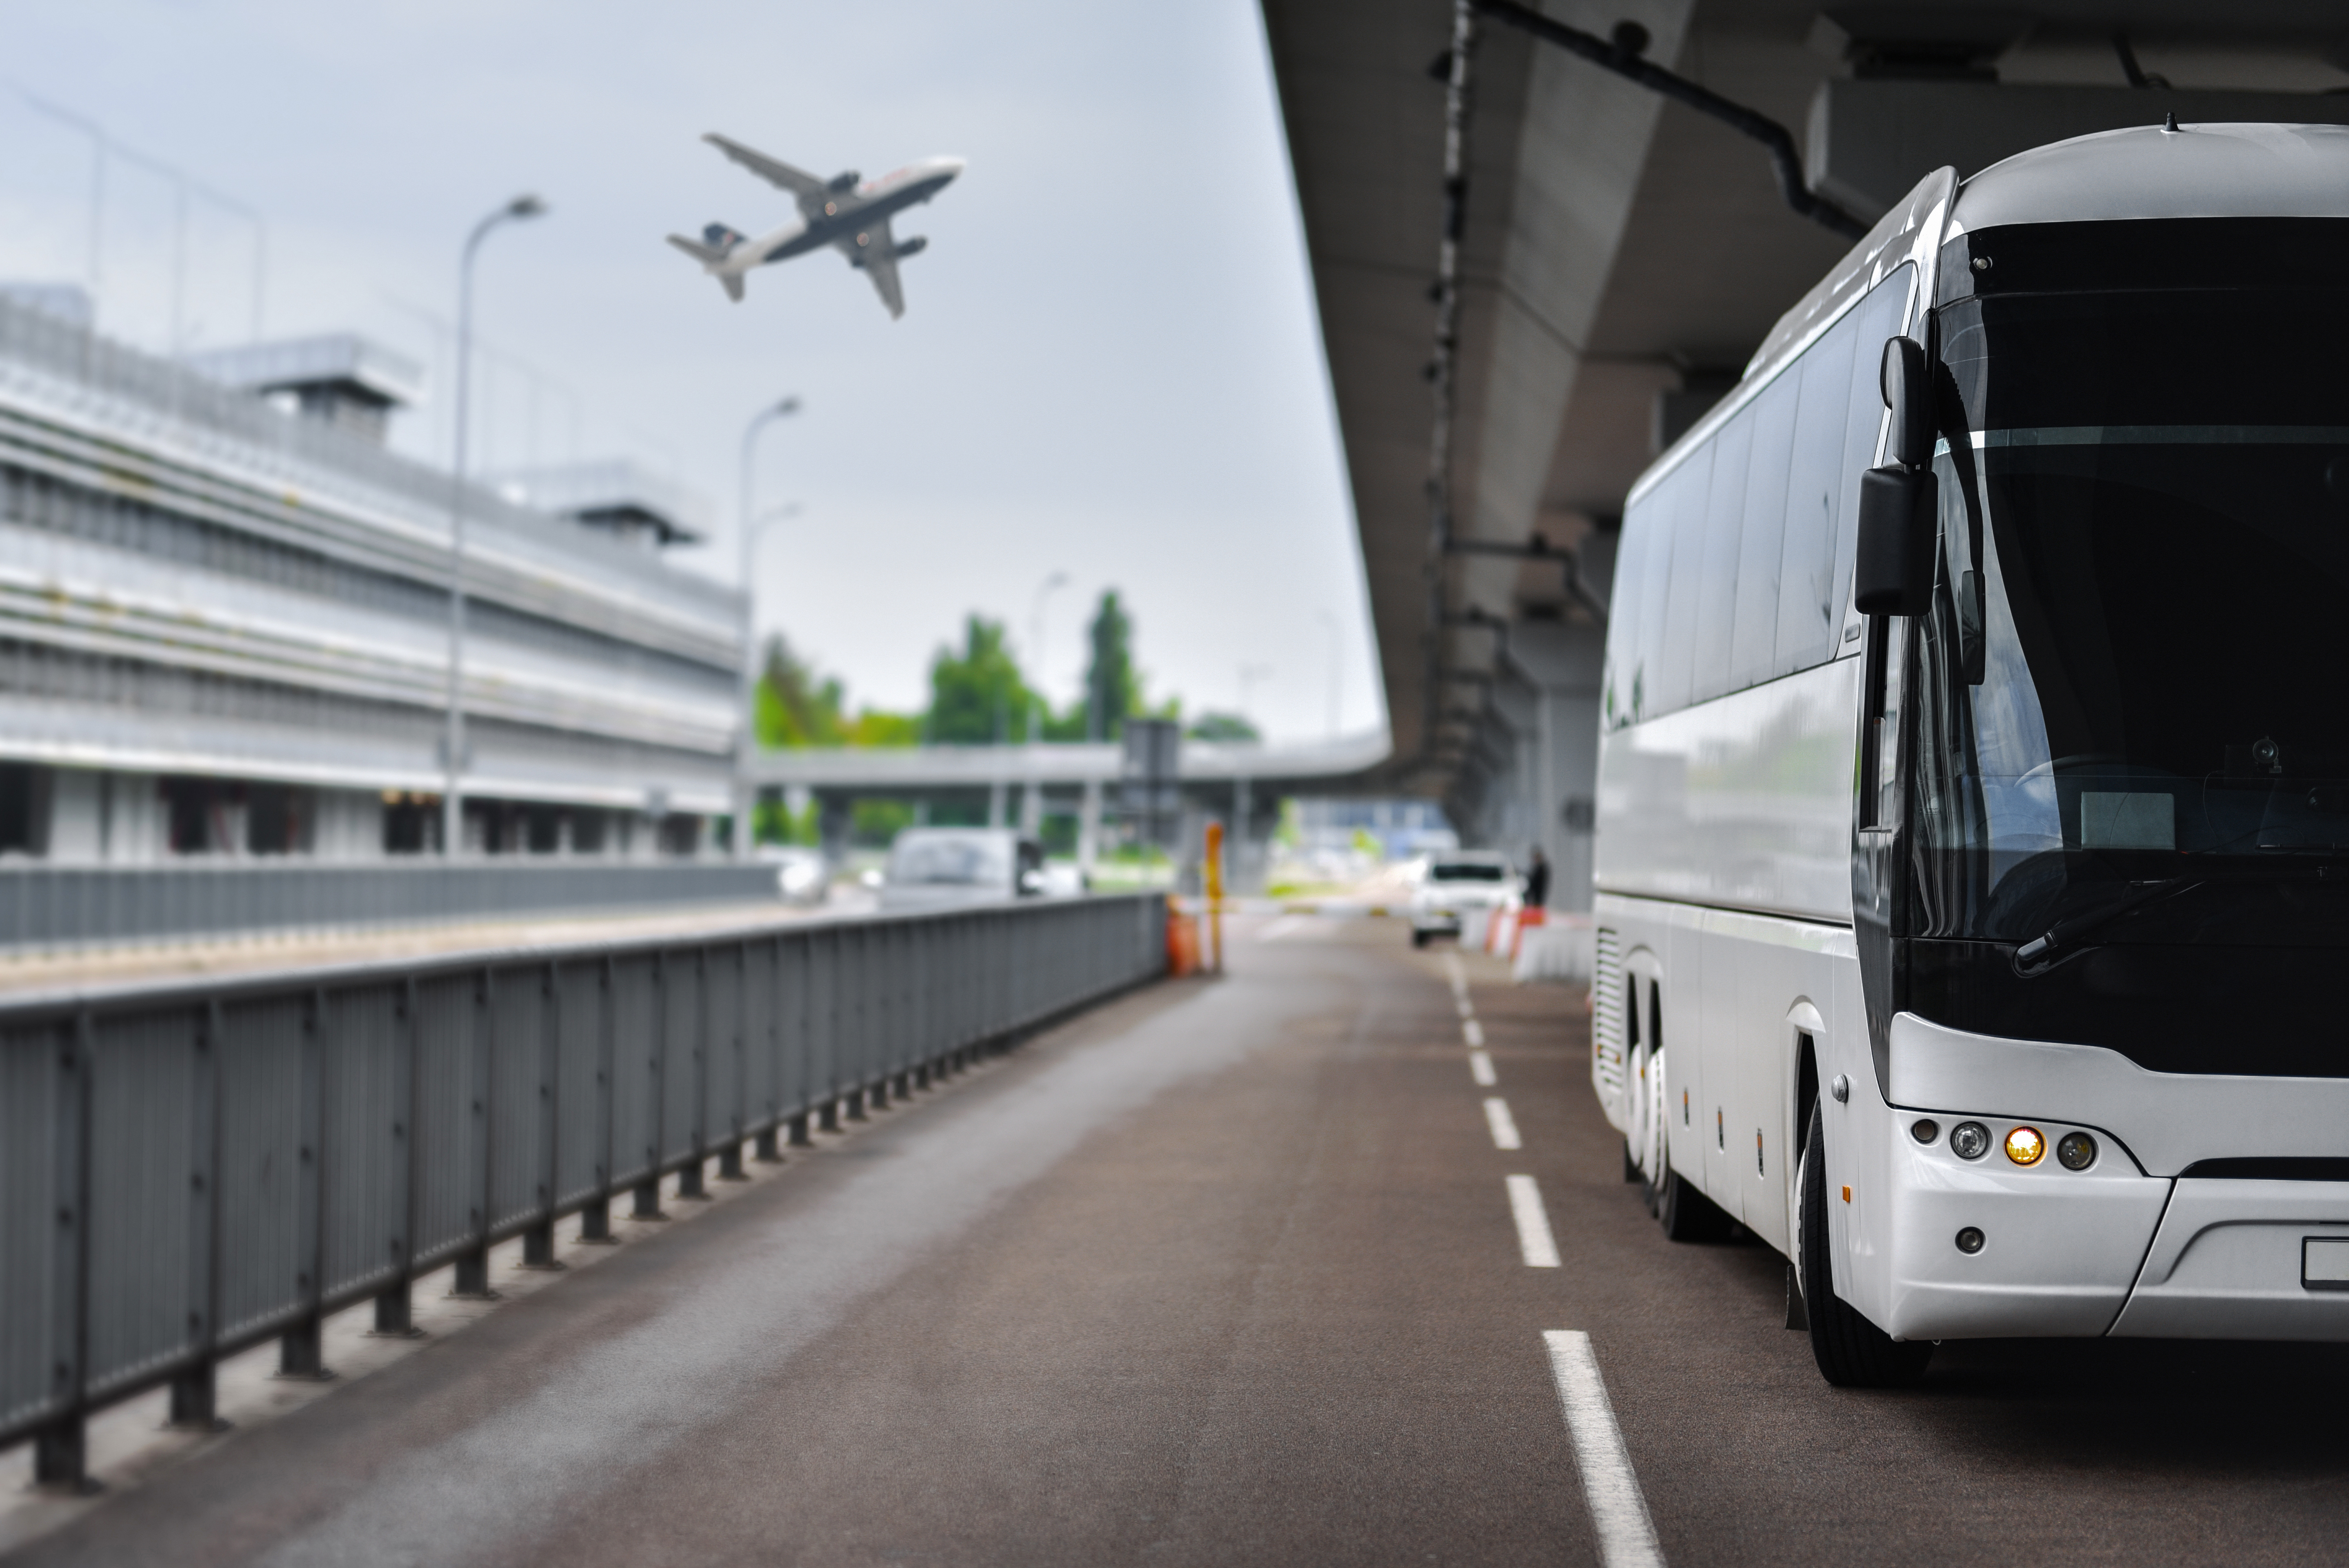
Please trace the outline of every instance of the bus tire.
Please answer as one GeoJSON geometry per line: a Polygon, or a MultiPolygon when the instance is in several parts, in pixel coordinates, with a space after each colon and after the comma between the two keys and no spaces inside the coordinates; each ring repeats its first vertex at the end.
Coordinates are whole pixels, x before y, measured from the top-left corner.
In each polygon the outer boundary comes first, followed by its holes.
{"type": "Polygon", "coordinates": [[[1635,1159],[1630,1140],[1627,1136],[1622,1142],[1623,1181],[1629,1183],[1643,1181],[1643,1175],[1635,1159]]]}
{"type": "Polygon", "coordinates": [[[1934,1350],[1930,1341],[1897,1342],[1838,1297],[1834,1289],[1829,1233],[1822,1112],[1814,1105],[1803,1161],[1800,1244],[1806,1312],[1815,1361],[1830,1385],[1855,1387],[1894,1387],[1913,1385],[1923,1377],[1934,1350]]]}

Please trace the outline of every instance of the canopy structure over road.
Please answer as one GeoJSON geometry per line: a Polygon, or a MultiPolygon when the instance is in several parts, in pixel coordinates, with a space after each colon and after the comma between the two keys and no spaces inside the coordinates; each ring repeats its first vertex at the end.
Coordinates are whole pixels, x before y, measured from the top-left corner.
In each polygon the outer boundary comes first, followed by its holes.
{"type": "MultiPolygon", "coordinates": [[[[1263,0],[1358,520],[1394,751],[1371,782],[1441,798],[1469,840],[1546,848],[1557,870],[1553,907],[1586,906],[1603,616],[1623,498],[1651,459],[1730,387],[1775,322],[1847,249],[1841,233],[1791,207],[1754,134],[1489,16],[1469,18],[1467,68],[1455,76],[1451,50],[1463,19],[1450,0],[1263,0]],[[1443,341],[1447,108],[1463,88],[1453,330],[1443,341]]],[[[1903,4],[1826,8],[1792,0],[1549,0],[1541,12],[1791,131],[1809,189],[1866,223],[1939,166],[1967,175],[2023,149],[2098,129],[2182,120],[2349,121],[2349,53],[2337,9],[2304,0],[2258,0],[2221,8],[2171,0],[2057,0],[2013,11],[1903,4]]]]}

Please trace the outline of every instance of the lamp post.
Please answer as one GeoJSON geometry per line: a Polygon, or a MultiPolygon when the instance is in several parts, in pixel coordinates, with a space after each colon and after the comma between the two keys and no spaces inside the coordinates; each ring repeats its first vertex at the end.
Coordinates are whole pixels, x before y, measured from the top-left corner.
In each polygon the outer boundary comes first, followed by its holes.
{"type": "Polygon", "coordinates": [[[786,397],[761,409],[746,426],[740,448],[739,554],[738,576],[743,604],[740,714],[736,748],[733,859],[745,862],[752,856],[752,818],[755,809],[755,787],[750,776],[754,753],[757,669],[754,568],[756,539],[766,524],[797,513],[795,507],[754,521],[754,461],[757,438],[770,424],[796,414],[802,406],[796,396],[786,397]]]}
{"type": "MultiPolygon", "coordinates": [[[[1069,583],[1066,572],[1054,571],[1040,583],[1032,601],[1030,631],[1029,656],[1040,684],[1043,678],[1044,651],[1044,620],[1047,603],[1050,594],[1069,583]]],[[[1031,771],[1024,782],[1020,818],[1021,832],[1031,839],[1040,836],[1042,817],[1041,786],[1031,771]]],[[[1026,739],[1030,748],[1040,743],[1044,703],[1040,692],[1031,694],[1027,715],[1026,739]]]]}
{"type": "Polygon", "coordinates": [[[462,693],[466,606],[464,574],[466,552],[466,464],[473,263],[486,235],[502,223],[535,218],[546,211],[544,202],[533,194],[519,195],[479,222],[469,234],[460,257],[452,453],[451,536],[450,561],[450,646],[446,713],[441,854],[454,859],[462,849],[462,781],[464,738],[462,693]]]}

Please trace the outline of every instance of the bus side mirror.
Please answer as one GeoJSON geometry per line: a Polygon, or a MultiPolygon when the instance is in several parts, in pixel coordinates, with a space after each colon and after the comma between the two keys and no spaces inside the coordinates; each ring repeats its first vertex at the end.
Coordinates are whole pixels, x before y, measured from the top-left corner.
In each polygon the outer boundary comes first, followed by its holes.
{"type": "Polygon", "coordinates": [[[1938,509],[1937,479],[1931,470],[1889,466],[1866,471],[1861,477],[1854,585],[1856,606],[1862,614],[1915,615],[1924,614],[1930,603],[1938,509]]]}
{"type": "Polygon", "coordinates": [[[1891,417],[1887,455],[1888,461],[1912,469],[1930,462],[1933,444],[1933,389],[1925,349],[1913,339],[1898,335],[1886,341],[1880,368],[1880,392],[1891,417]]]}

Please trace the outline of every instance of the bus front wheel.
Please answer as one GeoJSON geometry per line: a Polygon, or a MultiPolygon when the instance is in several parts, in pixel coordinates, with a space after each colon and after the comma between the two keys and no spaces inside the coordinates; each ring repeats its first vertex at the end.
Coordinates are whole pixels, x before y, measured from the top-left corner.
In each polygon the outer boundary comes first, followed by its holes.
{"type": "Polygon", "coordinates": [[[1838,1297],[1835,1292],[1828,1224],[1827,1187],[1821,1110],[1813,1106],[1802,1168],[1800,1248],[1806,1313],[1816,1362],[1828,1383],[1840,1387],[1887,1387],[1909,1386],[1922,1378],[1934,1349],[1930,1341],[1897,1342],[1838,1297]]]}

